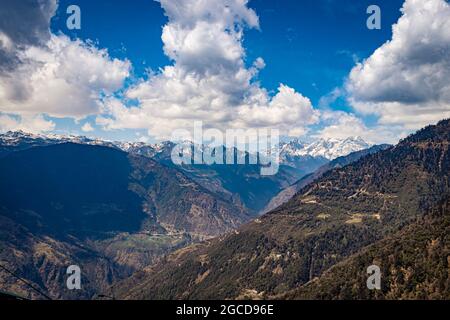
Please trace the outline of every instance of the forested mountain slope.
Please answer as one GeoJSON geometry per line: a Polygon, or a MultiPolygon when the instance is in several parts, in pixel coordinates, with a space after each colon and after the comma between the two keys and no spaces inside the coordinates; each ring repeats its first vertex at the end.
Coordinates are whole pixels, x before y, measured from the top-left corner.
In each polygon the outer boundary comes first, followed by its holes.
{"type": "Polygon", "coordinates": [[[363,158],[343,168],[332,170],[316,181],[302,189],[296,197],[281,207],[242,227],[236,232],[201,245],[187,248],[170,255],[162,262],[137,273],[116,287],[123,298],[135,299],[146,298],[154,299],[167,298],[207,299],[228,298],[262,298],[275,296],[297,288],[319,276],[336,264],[359,252],[366,247],[395,234],[419,221],[445,199],[449,189],[450,155],[449,149],[450,133],[450,120],[445,120],[434,126],[429,126],[404,140],[394,147],[363,158]]]}

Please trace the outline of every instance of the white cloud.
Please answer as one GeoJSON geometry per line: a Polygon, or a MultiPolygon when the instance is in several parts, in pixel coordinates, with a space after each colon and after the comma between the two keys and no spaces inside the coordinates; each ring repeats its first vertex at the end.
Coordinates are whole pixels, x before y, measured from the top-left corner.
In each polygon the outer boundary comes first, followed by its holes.
{"type": "Polygon", "coordinates": [[[318,104],[320,108],[326,109],[330,108],[330,106],[340,98],[344,96],[345,92],[342,89],[342,88],[337,87],[327,94],[321,97],[318,104]]]}
{"type": "Polygon", "coordinates": [[[57,7],[57,0],[30,0],[26,1],[8,0],[2,0],[0,14],[0,73],[11,71],[21,62],[18,54],[25,48],[29,46],[43,46],[50,39],[49,22],[57,7]]]}
{"type": "MultiPolygon", "coordinates": [[[[7,34],[3,32],[0,32],[0,49],[7,53],[11,52],[14,48],[14,44],[7,34]]],[[[2,61],[3,63],[3,58],[2,61]]]]}
{"type": "Polygon", "coordinates": [[[367,142],[371,144],[375,144],[390,143],[395,144],[402,138],[406,137],[409,132],[400,126],[392,126],[377,125],[369,127],[359,118],[353,114],[341,111],[327,111],[322,113],[321,122],[323,124],[323,128],[318,131],[315,135],[316,138],[333,138],[344,139],[353,136],[358,136],[363,138],[367,142]]]}
{"type": "Polygon", "coordinates": [[[15,131],[21,130],[26,132],[35,133],[42,133],[52,131],[55,127],[55,123],[49,120],[47,120],[41,115],[27,115],[19,116],[3,114],[0,114],[0,132],[15,131]]]}
{"type": "MultiPolygon", "coordinates": [[[[192,129],[194,121],[203,120],[205,127],[224,128],[275,128],[290,136],[300,136],[310,132],[309,127],[320,122],[316,137],[346,138],[357,135],[372,143],[395,142],[409,131],[450,115],[450,8],[445,0],[405,0],[402,16],[393,28],[393,38],[352,70],[345,89],[338,88],[320,100],[321,110],[326,110],[338,99],[346,95],[358,114],[379,116],[379,123],[369,127],[353,113],[314,110],[310,100],[285,84],[280,84],[276,92],[269,92],[258,83],[258,72],[266,66],[264,60],[258,57],[251,66],[247,65],[243,37],[245,28],[259,28],[259,19],[256,13],[247,6],[247,0],[159,0],[169,20],[162,30],[163,50],[173,63],[124,89],[124,81],[130,76],[131,62],[111,58],[107,51],[80,40],[73,41],[63,35],[51,34],[49,28],[50,19],[56,9],[56,0],[30,0],[34,5],[27,13],[30,17],[26,24],[28,29],[0,20],[0,58],[4,63],[0,63],[0,130],[20,129],[35,132],[51,131],[55,128],[54,118],[70,117],[78,123],[89,115],[97,115],[96,124],[105,130],[128,129],[145,129],[150,137],[169,138],[176,129],[192,129]],[[118,98],[117,91],[123,92],[125,98],[118,98]],[[35,30],[28,35],[25,30],[35,30]]],[[[91,123],[85,123],[80,129],[89,133],[93,128],[91,123]]],[[[20,14],[22,7],[18,4],[13,11],[20,14]]],[[[7,0],[10,7],[20,2],[7,0]]]]}
{"type": "Polygon", "coordinates": [[[149,135],[167,139],[175,129],[192,129],[194,120],[204,122],[206,126],[222,129],[235,127],[242,128],[270,127],[279,129],[283,132],[304,132],[306,127],[319,119],[309,100],[285,85],[281,85],[273,97],[255,81],[259,70],[265,66],[264,59],[258,58],[249,69],[245,64],[245,51],[242,44],[244,28],[259,28],[258,16],[252,9],[248,8],[246,0],[161,0],[160,2],[169,20],[163,29],[162,37],[165,54],[174,61],[173,65],[163,67],[161,71],[127,90],[125,97],[139,101],[138,106],[129,107],[117,99],[111,99],[105,104],[102,116],[98,117],[97,124],[102,125],[107,129],[120,129],[125,128],[148,129],[149,135]]]}
{"type": "Polygon", "coordinates": [[[351,72],[347,86],[350,96],[349,100],[356,110],[364,114],[373,114],[378,115],[380,124],[400,124],[410,129],[414,129],[450,116],[450,4],[444,0],[406,0],[402,9],[403,15],[393,27],[393,34],[392,39],[379,48],[366,60],[355,67],[351,72]]]}
{"type": "Polygon", "coordinates": [[[84,124],[81,129],[84,132],[90,132],[94,131],[94,129],[90,123],[88,122],[84,124]]]}
{"type": "Polygon", "coordinates": [[[78,120],[93,114],[98,114],[104,100],[123,88],[124,81],[130,74],[131,66],[129,62],[111,58],[106,50],[97,49],[93,44],[79,40],[72,41],[65,35],[55,35],[50,33],[50,20],[56,11],[57,0],[31,0],[26,2],[6,0],[0,12],[0,113],[3,113],[2,120],[3,127],[19,128],[29,131],[47,131],[54,126],[53,122],[44,119],[44,115],[55,118],[69,117],[78,120]]]}
{"type": "Polygon", "coordinates": [[[35,114],[42,113],[55,117],[71,117],[79,119],[89,115],[98,113],[102,100],[102,96],[111,94],[122,87],[124,79],[128,77],[130,68],[129,62],[110,58],[106,50],[100,50],[79,40],[73,41],[63,35],[55,36],[53,34],[45,47],[31,46],[19,54],[23,62],[15,70],[0,77],[0,111],[19,114],[35,114]]]}
{"type": "Polygon", "coordinates": [[[278,87],[278,92],[274,97],[270,99],[263,93],[255,96],[257,98],[262,97],[251,103],[241,106],[238,113],[238,118],[237,122],[242,122],[242,125],[249,125],[259,127],[277,127],[281,126],[288,135],[293,136],[298,136],[306,132],[303,126],[317,122],[319,118],[319,112],[314,110],[310,100],[298,93],[293,89],[282,84],[278,87]]]}

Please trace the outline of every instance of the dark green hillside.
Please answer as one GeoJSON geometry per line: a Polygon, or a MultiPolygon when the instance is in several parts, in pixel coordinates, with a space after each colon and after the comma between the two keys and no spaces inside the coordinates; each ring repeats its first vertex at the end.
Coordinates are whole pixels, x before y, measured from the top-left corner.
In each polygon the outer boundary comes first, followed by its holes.
{"type": "Polygon", "coordinates": [[[319,168],[315,171],[303,177],[290,186],[284,189],[273,198],[265,208],[263,211],[265,213],[269,212],[277,208],[287,202],[295,196],[301,189],[310,184],[321,177],[327,172],[333,169],[340,168],[350,164],[357,161],[363,157],[384,150],[388,149],[391,145],[382,144],[384,145],[376,145],[370,148],[355,152],[352,153],[346,156],[340,157],[327,163],[319,168]]]}
{"type": "Polygon", "coordinates": [[[365,249],[328,270],[320,277],[299,288],[276,298],[287,299],[440,299],[450,299],[450,201],[433,211],[427,216],[397,233],[365,249]],[[366,284],[368,275],[366,273],[367,267],[374,264],[381,268],[381,290],[368,290],[366,284]]]}

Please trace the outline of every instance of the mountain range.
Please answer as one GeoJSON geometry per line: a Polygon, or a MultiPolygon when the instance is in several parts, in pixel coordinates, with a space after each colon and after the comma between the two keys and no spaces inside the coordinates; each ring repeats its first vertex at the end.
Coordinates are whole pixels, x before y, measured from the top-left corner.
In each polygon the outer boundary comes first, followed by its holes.
{"type": "Polygon", "coordinates": [[[351,153],[369,148],[371,145],[364,141],[361,137],[356,136],[354,137],[349,137],[345,139],[329,138],[331,139],[321,139],[308,143],[303,142],[298,139],[296,139],[286,142],[280,144],[281,156],[282,161],[288,161],[288,159],[303,156],[308,156],[316,158],[321,157],[331,160],[345,156],[351,153]]]}
{"type": "MultiPolygon", "coordinates": [[[[40,146],[71,142],[73,143],[114,147],[118,148],[126,152],[143,155],[150,157],[170,157],[170,152],[175,144],[167,141],[152,144],[141,142],[131,142],[109,141],[82,136],[70,135],[44,134],[34,134],[21,131],[10,131],[0,135],[0,156],[13,151],[21,150],[36,146],[40,146]]],[[[307,143],[297,139],[290,140],[279,144],[280,156],[281,163],[288,165],[291,158],[300,157],[323,158],[329,160],[333,160],[339,157],[345,156],[351,153],[369,148],[371,145],[366,142],[360,137],[355,136],[344,139],[319,139],[315,141],[307,143]]]]}
{"type": "Polygon", "coordinates": [[[397,145],[363,157],[347,166],[330,170],[303,188],[290,200],[280,207],[226,235],[198,245],[181,249],[116,285],[115,290],[122,299],[265,299],[290,298],[347,299],[382,298],[448,299],[450,295],[449,267],[450,257],[448,214],[450,159],[450,120],[445,120],[434,126],[430,126],[403,140],[397,145]],[[371,291],[366,287],[367,269],[370,265],[378,265],[382,271],[382,288],[378,291],[371,291]]]}
{"type": "Polygon", "coordinates": [[[339,140],[337,139],[321,140],[311,143],[302,143],[297,140],[286,142],[280,144],[280,170],[275,176],[260,176],[261,165],[191,165],[175,166],[171,159],[171,153],[175,144],[169,141],[153,144],[149,144],[141,142],[113,142],[79,136],[71,136],[32,134],[17,131],[0,134],[0,157],[5,156],[12,152],[28,149],[33,147],[67,143],[102,146],[118,149],[131,154],[144,156],[183,172],[186,176],[205,188],[214,192],[224,199],[238,206],[254,215],[262,212],[274,196],[301,178],[313,172],[330,161],[334,157],[345,156],[353,152],[368,148],[368,144],[358,137],[339,140]]]}
{"type": "MultiPolygon", "coordinates": [[[[358,138],[316,142],[308,144],[295,141],[280,144],[282,162],[278,175],[265,177],[259,174],[260,165],[191,165],[175,166],[170,160],[172,142],[156,144],[107,142],[83,137],[30,135],[22,132],[10,132],[0,136],[0,263],[56,299],[91,299],[103,294],[123,299],[344,299],[446,298],[449,292],[448,266],[450,262],[448,234],[448,192],[450,121],[446,120],[425,128],[394,146],[383,145],[371,147],[358,138]],[[379,264],[386,279],[380,292],[368,292],[365,286],[367,264],[379,264]],[[66,268],[73,264],[81,266],[83,273],[83,291],[70,291],[65,287],[66,268]],[[345,156],[335,158],[341,151],[345,156]]],[[[9,274],[0,271],[0,289],[36,299],[43,298],[9,274]]]]}

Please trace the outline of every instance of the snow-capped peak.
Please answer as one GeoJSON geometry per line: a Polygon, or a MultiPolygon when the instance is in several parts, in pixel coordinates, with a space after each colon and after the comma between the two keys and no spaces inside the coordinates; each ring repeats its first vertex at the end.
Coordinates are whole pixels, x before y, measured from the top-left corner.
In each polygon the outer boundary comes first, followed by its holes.
{"type": "Polygon", "coordinates": [[[17,145],[24,141],[46,140],[48,138],[43,135],[42,135],[27,133],[23,131],[19,130],[20,131],[9,131],[3,134],[0,134],[0,141],[2,145],[13,146],[17,145]]]}
{"type": "Polygon", "coordinates": [[[360,137],[349,137],[345,139],[330,138],[328,139],[322,139],[309,143],[303,143],[298,140],[294,140],[287,143],[281,144],[280,149],[282,155],[297,156],[302,156],[323,157],[329,160],[332,160],[339,157],[347,155],[354,152],[369,148],[371,146],[360,137]]]}
{"type": "MultiPolygon", "coordinates": [[[[118,148],[126,152],[141,154],[152,156],[165,152],[173,147],[173,143],[167,141],[155,144],[149,144],[142,142],[113,142],[90,138],[84,136],[48,134],[49,135],[26,133],[22,131],[11,131],[0,135],[0,143],[5,146],[18,146],[24,144],[28,144],[33,145],[37,144],[42,145],[69,142],[83,144],[107,146],[118,148]]],[[[308,156],[316,158],[322,157],[331,160],[341,156],[345,156],[353,152],[359,151],[370,147],[371,146],[360,137],[349,137],[345,139],[332,138],[328,139],[320,139],[310,143],[306,143],[296,139],[286,142],[280,143],[280,157],[282,161],[287,161],[292,158],[308,156]]],[[[185,146],[190,146],[194,143],[190,141],[185,141],[181,143],[185,146]]],[[[199,145],[199,150],[204,149],[199,145]]]]}
{"type": "Polygon", "coordinates": [[[68,135],[48,134],[38,134],[28,133],[18,130],[20,131],[9,131],[0,135],[0,145],[5,146],[13,147],[41,145],[48,145],[71,142],[72,143],[95,145],[114,147],[116,145],[111,142],[98,139],[90,138],[83,136],[68,135]]]}

